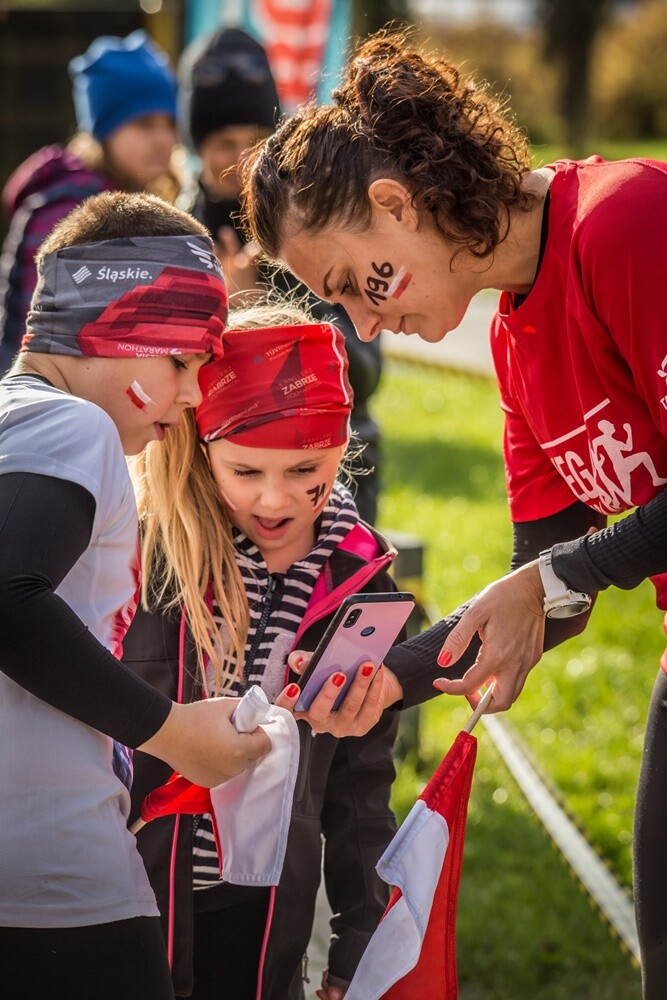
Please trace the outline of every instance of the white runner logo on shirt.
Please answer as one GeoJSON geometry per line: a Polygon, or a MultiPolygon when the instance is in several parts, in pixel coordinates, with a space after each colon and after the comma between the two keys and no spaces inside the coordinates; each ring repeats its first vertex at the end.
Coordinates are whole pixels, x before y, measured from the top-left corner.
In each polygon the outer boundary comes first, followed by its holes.
{"type": "MultiPolygon", "coordinates": [[[[633,506],[632,477],[635,470],[644,469],[649,475],[653,486],[658,487],[667,484],[667,479],[659,475],[651,455],[645,451],[633,452],[633,435],[631,423],[625,422],[620,428],[609,419],[599,419],[596,426],[599,433],[594,435],[594,425],[588,429],[585,423],[557,439],[541,444],[545,452],[585,434],[591,435],[587,445],[588,456],[570,448],[550,455],[551,460],[572,491],[582,502],[590,504],[603,513],[616,513],[633,506]]],[[[587,420],[608,405],[610,400],[606,399],[583,416],[587,420]]]]}

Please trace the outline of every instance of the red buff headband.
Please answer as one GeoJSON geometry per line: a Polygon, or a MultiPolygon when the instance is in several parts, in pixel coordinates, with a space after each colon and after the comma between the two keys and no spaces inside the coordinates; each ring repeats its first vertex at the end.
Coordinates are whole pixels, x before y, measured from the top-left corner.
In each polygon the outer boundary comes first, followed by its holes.
{"type": "Polygon", "coordinates": [[[342,333],[332,324],[323,323],[255,329],[226,331],[223,337],[224,358],[200,369],[200,385],[204,398],[196,413],[199,436],[204,443],[224,438],[245,446],[288,449],[326,448],[345,444],[349,437],[349,417],[354,396],[348,378],[348,362],[342,333]]]}
{"type": "Polygon", "coordinates": [[[208,239],[195,235],[123,238],[69,247],[46,255],[41,263],[21,350],[65,355],[138,358],[177,354],[210,352],[216,357],[222,357],[221,337],[227,318],[227,293],[219,264],[208,239]]]}

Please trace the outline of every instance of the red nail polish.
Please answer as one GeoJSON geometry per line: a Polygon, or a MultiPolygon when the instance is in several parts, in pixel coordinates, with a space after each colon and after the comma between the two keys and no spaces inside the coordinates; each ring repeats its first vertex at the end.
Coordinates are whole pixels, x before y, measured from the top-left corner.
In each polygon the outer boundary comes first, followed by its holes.
{"type": "Polygon", "coordinates": [[[362,667],[361,673],[363,677],[369,677],[373,673],[374,667],[370,664],[362,667]]]}
{"type": "Polygon", "coordinates": [[[452,653],[448,650],[442,650],[438,657],[437,661],[440,666],[444,667],[448,666],[452,659],[452,653]]]}
{"type": "Polygon", "coordinates": [[[345,675],[339,673],[332,676],[332,681],[335,687],[341,687],[345,682],[345,675]]]}
{"type": "Polygon", "coordinates": [[[287,697],[291,698],[295,698],[299,694],[300,690],[299,685],[292,683],[294,684],[290,684],[286,691],[287,697]]]}

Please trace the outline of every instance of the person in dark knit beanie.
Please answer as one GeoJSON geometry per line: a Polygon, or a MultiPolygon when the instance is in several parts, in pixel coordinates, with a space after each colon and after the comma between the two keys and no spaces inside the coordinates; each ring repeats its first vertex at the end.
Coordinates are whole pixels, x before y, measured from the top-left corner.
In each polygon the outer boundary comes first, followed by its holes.
{"type": "Polygon", "coordinates": [[[212,36],[193,64],[187,124],[193,148],[199,150],[203,141],[213,133],[228,126],[249,125],[271,132],[275,128],[280,112],[280,103],[276,86],[265,51],[257,41],[240,29],[221,29],[212,36]]]}
{"type": "Polygon", "coordinates": [[[265,51],[257,41],[240,29],[227,28],[195,41],[184,54],[180,64],[179,129],[183,139],[198,155],[201,165],[197,191],[193,202],[184,206],[203,222],[218,242],[229,241],[232,250],[239,250],[244,241],[242,232],[234,225],[233,216],[239,209],[240,182],[237,171],[241,159],[258,140],[266,137],[274,130],[281,112],[278,92],[265,51]]]}

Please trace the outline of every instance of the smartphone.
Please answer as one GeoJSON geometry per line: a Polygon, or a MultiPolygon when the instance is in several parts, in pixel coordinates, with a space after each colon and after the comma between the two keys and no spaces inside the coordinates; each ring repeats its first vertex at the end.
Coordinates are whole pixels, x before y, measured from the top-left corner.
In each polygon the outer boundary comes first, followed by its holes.
{"type": "Polygon", "coordinates": [[[339,707],[358,668],[362,663],[371,662],[376,671],[397,637],[415,606],[415,598],[410,592],[390,592],[384,593],[350,595],[343,601],[319,643],[298,683],[302,690],[295,706],[295,711],[307,711],[328,677],[337,672],[345,674],[346,680],[333,706],[333,711],[339,707]]]}

